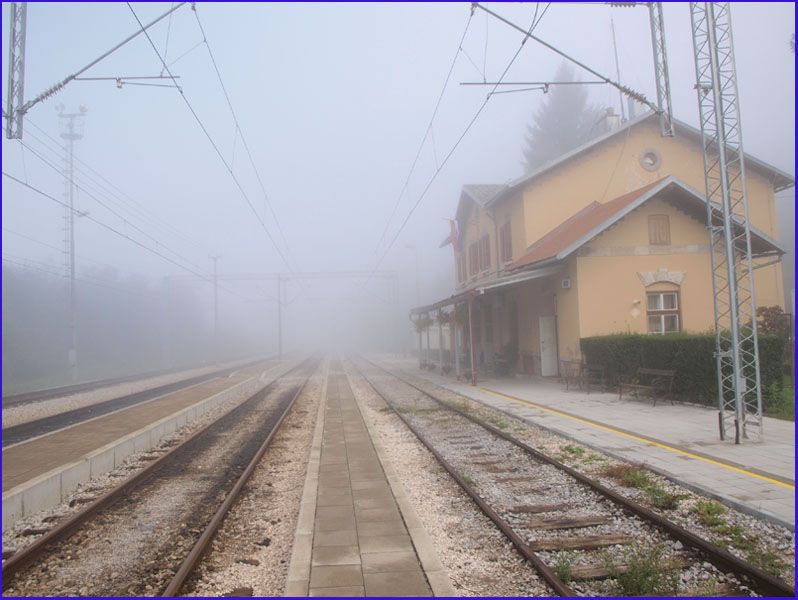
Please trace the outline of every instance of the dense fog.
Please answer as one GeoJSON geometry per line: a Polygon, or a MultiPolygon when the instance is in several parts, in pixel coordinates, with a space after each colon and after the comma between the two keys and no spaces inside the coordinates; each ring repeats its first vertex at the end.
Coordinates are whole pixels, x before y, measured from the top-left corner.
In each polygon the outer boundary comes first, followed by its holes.
{"type": "MultiPolygon", "coordinates": [[[[66,383],[278,353],[310,350],[345,349],[392,353],[410,353],[416,344],[409,309],[450,296],[454,289],[452,247],[443,245],[464,184],[507,182],[551,157],[529,154],[528,135],[551,135],[531,126],[543,103],[563,88],[496,95],[481,109],[490,87],[459,84],[498,80],[520,46],[521,34],[466,3],[266,4],[202,3],[184,5],[105,59],[26,112],[22,140],[3,139],[2,223],[3,393],[66,383]],[[74,153],[72,201],[74,206],[76,375],[69,372],[70,318],[66,161],[71,142],[74,153]]],[[[733,5],[740,99],[746,151],[791,174],[794,169],[794,4],[733,5]]],[[[176,5],[167,3],[41,3],[28,4],[24,99],[30,100],[95,59],[176,5]]],[[[620,81],[655,99],[647,9],[532,2],[490,6],[523,28],[539,18],[536,34],[599,71],[616,77],[611,21],[616,33],[620,81]]],[[[665,16],[675,117],[699,126],[688,5],[666,3],[665,16]]],[[[590,80],[594,77],[530,40],[506,73],[506,81],[590,80]]],[[[589,124],[611,107],[618,115],[628,105],[610,85],[579,86],[592,117],[580,125],[580,142],[597,133],[589,124]]],[[[794,247],[794,189],[777,198],[785,246],[794,247]]],[[[3,83],[8,82],[9,3],[3,3],[3,83]]],[[[791,253],[785,259],[785,291],[793,289],[791,253]]]]}

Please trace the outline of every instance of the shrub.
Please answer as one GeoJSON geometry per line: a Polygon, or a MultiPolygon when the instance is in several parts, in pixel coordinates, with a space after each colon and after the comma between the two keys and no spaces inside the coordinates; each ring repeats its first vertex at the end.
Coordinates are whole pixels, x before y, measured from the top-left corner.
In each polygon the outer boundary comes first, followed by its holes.
{"type": "MultiPolygon", "coordinates": [[[[715,337],[713,333],[692,334],[687,333],[663,335],[619,334],[582,338],[580,342],[582,354],[588,364],[604,366],[607,383],[615,384],[620,375],[634,375],[639,367],[670,369],[677,371],[674,381],[674,396],[680,399],[712,406],[717,405],[717,382],[715,353],[715,337]]],[[[763,401],[766,409],[782,400],[777,391],[781,385],[784,366],[785,338],[775,335],[759,334],[760,373],[763,392],[763,401]]]]}

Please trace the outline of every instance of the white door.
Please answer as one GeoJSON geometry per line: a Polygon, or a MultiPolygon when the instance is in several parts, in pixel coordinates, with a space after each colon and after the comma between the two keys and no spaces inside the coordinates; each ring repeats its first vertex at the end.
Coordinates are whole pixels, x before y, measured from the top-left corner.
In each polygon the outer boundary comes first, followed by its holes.
{"type": "Polygon", "coordinates": [[[556,316],[539,317],[540,340],[541,372],[542,376],[555,376],[558,374],[557,353],[556,326],[556,316]]]}

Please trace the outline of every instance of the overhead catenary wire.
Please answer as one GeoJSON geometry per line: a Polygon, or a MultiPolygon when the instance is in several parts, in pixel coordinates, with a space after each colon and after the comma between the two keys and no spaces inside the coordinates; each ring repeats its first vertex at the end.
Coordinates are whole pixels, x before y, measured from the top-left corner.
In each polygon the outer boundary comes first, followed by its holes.
{"type": "MultiPolygon", "coordinates": [[[[177,89],[185,104],[209,141],[239,190],[261,227],[267,235],[272,244],[285,265],[289,270],[293,270],[287,259],[261,217],[238,179],[204,124],[186,96],[184,91],[178,85],[177,89]]],[[[144,26],[129,1],[127,5],[136,20],[167,73],[173,80],[177,87],[177,83],[169,67],[164,60],[150,36],[144,28],[144,26]]]]}
{"type": "Polygon", "coordinates": [[[428,137],[453,71],[458,57],[462,50],[462,46],[467,34],[475,12],[472,10],[467,21],[453,57],[443,84],[427,126],[409,170],[378,241],[375,248],[375,252],[378,251],[389,229],[390,225],[408,186],[421,154],[425,143],[428,137]]]}
{"type": "Polygon", "coordinates": [[[525,33],[526,39],[532,39],[538,43],[590,73],[596,77],[615,87],[628,96],[646,105],[657,113],[661,112],[658,106],[649,100],[645,95],[606,76],[593,69],[582,62],[538,37],[533,35],[531,31],[524,32],[523,28],[519,26],[486,7],[478,2],[473,2],[472,7],[478,8],[486,12],[516,30],[525,33]]]}
{"type": "Polygon", "coordinates": [[[286,252],[294,263],[294,269],[298,270],[298,265],[292,253],[282,227],[273,207],[258,169],[251,152],[249,145],[242,129],[220,71],[212,49],[208,41],[206,33],[195,6],[193,11],[199,28],[201,33],[213,67],[235,124],[235,129],[247,154],[251,166],[255,174],[266,204],[274,221],[281,238],[286,248],[286,252]]]}
{"type": "MultiPolygon", "coordinates": [[[[379,259],[366,283],[370,281],[373,274],[377,271],[390,250],[394,245],[415,211],[423,200],[439,174],[477,120],[492,97],[498,85],[504,78],[520,54],[528,38],[528,34],[522,40],[517,50],[505,68],[493,89],[487,96],[441,163],[427,183],[415,203],[406,216],[399,228],[379,259]]],[[[540,16],[532,21],[528,33],[532,32],[542,20],[551,4],[550,1],[540,16]]]]}

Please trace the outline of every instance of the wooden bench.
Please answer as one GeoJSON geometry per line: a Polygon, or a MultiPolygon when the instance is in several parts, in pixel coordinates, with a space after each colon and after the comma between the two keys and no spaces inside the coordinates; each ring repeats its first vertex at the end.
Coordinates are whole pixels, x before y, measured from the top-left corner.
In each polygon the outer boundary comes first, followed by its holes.
{"type": "Polygon", "coordinates": [[[624,390],[631,390],[637,399],[642,391],[653,398],[653,406],[656,406],[657,399],[661,397],[667,397],[673,405],[672,393],[673,383],[676,372],[675,370],[654,369],[641,367],[637,369],[635,377],[624,376],[620,376],[618,380],[619,390],[619,399],[622,399],[624,390]]]}
{"type": "Polygon", "coordinates": [[[605,377],[605,370],[603,366],[597,365],[589,365],[585,363],[576,361],[561,361],[560,378],[565,382],[567,391],[572,384],[576,386],[581,390],[585,390],[589,394],[592,385],[596,389],[600,389],[604,387],[605,377]]]}

